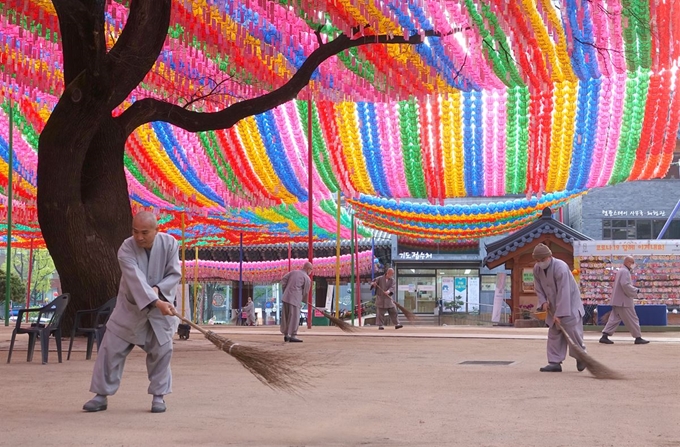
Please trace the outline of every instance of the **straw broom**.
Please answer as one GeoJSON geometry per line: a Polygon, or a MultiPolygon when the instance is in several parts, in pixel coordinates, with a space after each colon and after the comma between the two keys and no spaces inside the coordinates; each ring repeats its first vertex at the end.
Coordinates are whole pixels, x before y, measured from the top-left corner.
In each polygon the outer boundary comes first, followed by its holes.
{"type": "Polygon", "coordinates": [[[173,314],[182,321],[201,333],[218,348],[233,357],[262,383],[273,389],[295,393],[309,384],[308,370],[301,368],[299,354],[292,351],[274,351],[237,343],[221,336],[211,331],[207,331],[191,321],[181,316],[173,308],[173,314]]]}
{"type": "MultiPolygon", "coordinates": [[[[416,319],[415,315],[409,310],[400,304],[390,296],[390,297],[394,303],[397,307],[399,309],[409,322],[414,322],[416,319]]],[[[386,293],[376,282],[375,286],[387,295],[387,291],[386,293]]]]}
{"type": "MultiPolygon", "coordinates": [[[[594,359],[594,358],[585,352],[581,346],[577,345],[567,333],[558,321],[554,321],[558,328],[562,333],[567,341],[571,352],[573,353],[576,360],[584,364],[587,370],[594,376],[599,379],[610,379],[614,380],[619,379],[623,379],[622,375],[594,359]]],[[[549,310],[550,315],[554,317],[553,312],[549,310]]]]}
{"type": "Polygon", "coordinates": [[[344,321],[332,315],[323,309],[320,309],[314,306],[310,306],[314,309],[322,312],[323,316],[328,319],[336,326],[340,329],[345,332],[354,332],[358,329],[355,327],[350,325],[344,321]]]}

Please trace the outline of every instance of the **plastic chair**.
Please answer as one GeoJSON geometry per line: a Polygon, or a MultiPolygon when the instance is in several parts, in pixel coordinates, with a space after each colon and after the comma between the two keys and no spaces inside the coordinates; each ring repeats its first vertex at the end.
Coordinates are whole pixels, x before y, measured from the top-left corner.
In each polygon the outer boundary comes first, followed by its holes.
{"type": "Polygon", "coordinates": [[[95,309],[77,311],[71,333],[67,359],[70,360],[73,342],[76,335],[85,335],[87,339],[86,359],[90,361],[92,353],[94,341],[97,340],[97,349],[98,351],[106,328],[106,324],[116,304],[116,296],[101,306],[95,309]],[[94,315],[89,322],[83,322],[84,317],[90,315],[94,315]]]}
{"type": "Polygon", "coordinates": [[[46,364],[48,360],[49,344],[49,339],[50,335],[54,335],[56,343],[59,363],[62,363],[61,340],[61,323],[70,298],[69,294],[62,294],[45,306],[38,308],[20,309],[18,313],[16,325],[13,331],[9,351],[7,363],[10,363],[15,340],[17,334],[29,334],[27,358],[28,363],[32,361],[36,338],[40,338],[41,351],[42,357],[42,364],[46,364]],[[24,314],[37,312],[38,316],[36,320],[29,325],[25,322],[24,314]]]}

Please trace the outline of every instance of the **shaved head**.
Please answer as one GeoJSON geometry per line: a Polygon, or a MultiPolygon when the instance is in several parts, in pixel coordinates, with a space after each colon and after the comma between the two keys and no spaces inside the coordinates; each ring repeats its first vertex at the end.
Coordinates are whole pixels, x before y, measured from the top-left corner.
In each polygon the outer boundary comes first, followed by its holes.
{"type": "Polygon", "coordinates": [[[630,256],[627,256],[624,258],[623,265],[630,269],[631,269],[633,265],[634,267],[635,261],[634,257],[630,256]]]}
{"type": "Polygon", "coordinates": [[[155,229],[157,226],[157,221],[156,217],[153,213],[146,211],[142,211],[138,213],[133,217],[133,227],[135,224],[148,225],[152,225],[155,229]]]}
{"type": "Polygon", "coordinates": [[[154,240],[157,233],[157,221],[156,216],[152,213],[147,211],[143,211],[136,214],[133,218],[132,226],[133,228],[133,237],[138,246],[147,249],[151,249],[154,240]]]}
{"type": "Polygon", "coordinates": [[[310,262],[308,261],[303,265],[302,270],[303,270],[309,275],[313,269],[313,264],[310,262]]]}

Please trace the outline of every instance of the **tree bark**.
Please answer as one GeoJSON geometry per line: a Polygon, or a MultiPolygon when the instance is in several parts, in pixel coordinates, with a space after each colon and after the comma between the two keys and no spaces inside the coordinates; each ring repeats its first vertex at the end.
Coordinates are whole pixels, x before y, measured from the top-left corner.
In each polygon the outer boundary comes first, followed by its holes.
{"type": "Polygon", "coordinates": [[[43,235],[60,277],[63,291],[71,296],[64,323],[68,329],[73,316],[77,310],[94,308],[116,295],[120,272],[117,261],[116,252],[123,240],[131,234],[131,211],[123,164],[125,139],[103,104],[107,99],[99,98],[86,88],[86,75],[82,80],[74,82],[67,90],[49,119],[40,137],[38,168],[38,204],[39,220],[43,235]],[[76,89],[80,90],[83,97],[75,103],[70,94],[76,89]]]}

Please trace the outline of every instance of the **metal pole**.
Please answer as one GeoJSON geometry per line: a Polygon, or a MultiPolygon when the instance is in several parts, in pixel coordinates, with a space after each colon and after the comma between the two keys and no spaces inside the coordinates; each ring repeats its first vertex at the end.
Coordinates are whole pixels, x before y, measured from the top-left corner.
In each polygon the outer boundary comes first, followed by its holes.
{"type": "Polygon", "coordinates": [[[194,320],[197,324],[199,322],[198,315],[198,258],[198,245],[195,248],[195,255],[194,278],[194,320]]]}
{"type": "Polygon", "coordinates": [[[12,217],[13,197],[12,193],[13,187],[12,183],[13,181],[13,105],[10,97],[9,104],[9,141],[8,166],[7,211],[7,241],[6,264],[6,291],[4,311],[4,316],[5,326],[9,326],[11,291],[11,239],[12,217]]]}
{"type": "Polygon", "coordinates": [[[340,285],[340,265],[341,243],[341,206],[340,189],[338,189],[337,194],[337,212],[336,219],[337,223],[336,232],[336,270],[335,293],[335,317],[339,319],[339,307],[340,285]]]}
{"type": "Polygon", "coordinates": [[[362,308],[361,290],[360,277],[359,249],[358,244],[358,223],[355,221],[356,228],[354,234],[355,253],[356,259],[356,284],[357,308],[357,314],[358,326],[361,326],[362,308]]]}
{"type": "MultiPolygon", "coordinates": [[[[674,208],[666,221],[662,229],[656,239],[658,240],[662,239],[665,234],[678,210],[680,209],[680,199],[676,204],[674,208]]],[[[642,261],[643,267],[650,260],[651,256],[646,256],[642,261]]]]}
{"type": "Polygon", "coordinates": [[[182,303],[181,310],[181,314],[183,318],[185,315],[185,295],[186,273],[185,265],[186,257],[186,253],[185,230],[185,214],[186,213],[182,212],[181,219],[182,240],[181,269],[181,288],[182,286],[181,295],[182,303]]]}
{"type": "MultiPolygon", "coordinates": [[[[31,239],[29,254],[29,259],[28,274],[27,285],[26,308],[30,308],[31,283],[32,279],[33,262],[34,248],[34,239],[31,239]]],[[[26,315],[26,322],[29,323],[29,312],[26,315]]]]}
{"type": "Polygon", "coordinates": [[[288,246],[288,271],[290,272],[292,269],[292,251],[291,244],[289,241],[288,246]]]}
{"type": "MultiPolygon", "coordinates": [[[[313,141],[312,130],[312,108],[313,104],[311,98],[311,93],[307,103],[308,109],[308,193],[308,258],[309,262],[313,262],[313,178],[312,174],[313,170],[313,160],[312,145],[313,141]]],[[[313,273],[310,276],[311,285],[308,298],[307,325],[308,329],[311,329],[312,325],[312,317],[313,313],[312,304],[312,298],[314,290],[313,273]]]]}
{"type": "Polygon", "coordinates": [[[351,317],[352,325],[354,325],[355,303],[355,299],[354,268],[354,245],[352,242],[354,239],[354,232],[355,228],[354,224],[355,220],[354,214],[352,212],[351,221],[351,229],[350,252],[350,258],[351,262],[350,269],[350,276],[351,298],[351,317]]]}
{"type": "Polygon", "coordinates": [[[680,207],[680,200],[679,200],[669,216],[657,238],[658,239],[662,239],[665,233],[670,225],[672,221],[672,220],[680,207]]]}
{"type": "Polygon", "coordinates": [[[242,316],[242,312],[243,288],[243,281],[242,277],[243,271],[243,233],[241,230],[240,237],[239,264],[239,301],[238,310],[237,321],[241,321],[242,316]]]}
{"type": "Polygon", "coordinates": [[[375,243],[374,236],[372,236],[371,241],[371,280],[373,281],[375,278],[375,261],[374,263],[375,255],[375,243]]]}

